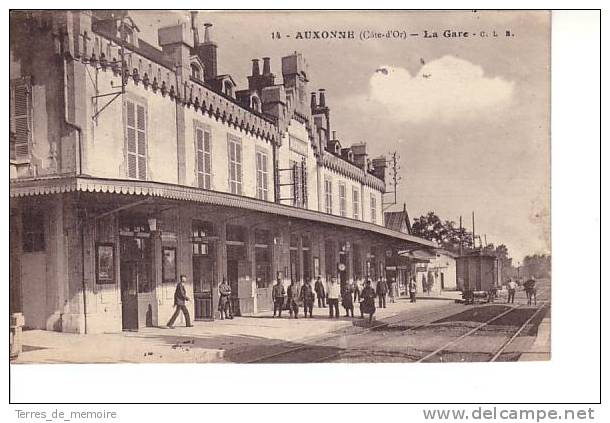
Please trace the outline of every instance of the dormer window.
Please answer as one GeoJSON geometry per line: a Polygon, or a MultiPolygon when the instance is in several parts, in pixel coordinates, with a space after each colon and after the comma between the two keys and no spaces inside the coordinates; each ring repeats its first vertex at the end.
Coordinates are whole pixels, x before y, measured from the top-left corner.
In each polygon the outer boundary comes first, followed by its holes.
{"type": "Polygon", "coordinates": [[[229,80],[225,80],[223,84],[223,93],[228,96],[231,97],[233,97],[233,86],[231,82],[229,80]]]}
{"type": "Polygon", "coordinates": [[[337,142],[335,145],[335,154],[340,154],[340,146],[337,142]]]}
{"type": "Polygon", "coordinates": [[[191,65],[191,77],[194,79],[201,81],[202,79],[202,73],[201,69],[197,64],[193,63],[191,65]]]}
{"type": "Polygon", "coordinates": [[[254,111],[259,112],[261,112],[261,106],[260,101],[258,97],[253,96],[252,98],[251,96],[251,107],[254,111]]]}

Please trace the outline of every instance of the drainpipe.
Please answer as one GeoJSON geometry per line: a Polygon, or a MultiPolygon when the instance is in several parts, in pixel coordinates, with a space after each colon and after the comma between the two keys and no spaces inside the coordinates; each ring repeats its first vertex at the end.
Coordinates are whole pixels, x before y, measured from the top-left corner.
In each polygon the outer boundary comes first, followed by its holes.
{"type": "MultiPolygon", "coordinates": [[[[76,175],[78,176],[82,175],[82,128],[75,123],[69,120],[68,105],[68,96],[67,89],[68,85],[67,76],[67,58],[63,57],[63,90],[64,112],[64,123],[69,127],[77,131],[78,137],[78,165],[76,171],[76,175]]],[[[84,329],[84,333],[88,334],[87,313],[86,288],[85,277],[85,257],[84,234],[84,225],[80,225],[81,227],[80,233],[81,243],[81,284],[83,303],[84,329]]],[[[79,210],[79,219],[82,219],[85,212],[83,210],[79,210]]]]}
{"type": "MultiPolygon", "coordinates": [[[[176,164],[177,174],[177,183],[186,182],[180,180],[180,149],[179,144],[180,140],[178,116],[179,110],[179,106],[177,98],[180,92],[180,84],[178,74],[178,65],[174,66],[174,71],[176,83],[176,97],[174,98],[175,108],[176,135],[176,145],[177,149],[176,151],[177,157],[176,155],[177,160],[176,164]]],[[[186,89],[184,94],[186,97],[186,89]]]]}
{"type": "Polygon", "coordinates": [[[280,196],[281,198],[280,191],[281,187],[277,185],[279,180],[278,175],[278,167],[276,159],[277,155],[277,147],[276,143],[272,143],[272,150],[273,170],[274,202],[280,203],[280,196]]]}
{"type": "Polygon", "coordinates": [[[80,225],[81,256],[81,283],[83,303],[84,327],[84,333],[87,334],[88,332],[87,315],[87,304],[86,293],[85,272],[85,223],[87,219],[86,216],[86,210],[80,209],[79,212],[79,218],[82,222],[80,225]]]}

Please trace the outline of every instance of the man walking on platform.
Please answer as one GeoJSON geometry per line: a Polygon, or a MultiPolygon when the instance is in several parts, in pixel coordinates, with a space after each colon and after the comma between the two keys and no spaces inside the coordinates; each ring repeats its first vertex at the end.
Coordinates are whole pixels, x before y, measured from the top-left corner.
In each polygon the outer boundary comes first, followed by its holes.
{"type": "Polygon", "coordinates": [[[193,326],[190,321],[190,317],[189,312],[186,306],[186,301],[190,300],[186,293],[185,285],[186,279],[186,275],[181,275],[178,283],[175,290],[174,297],[174,305],[176,308],[174,313],[171,317],[167,324],[167,327],[174,329],[174,323],[176,319],[181,311],[184,315],[186,323],[186,327],[191,327],[193,326]]]}

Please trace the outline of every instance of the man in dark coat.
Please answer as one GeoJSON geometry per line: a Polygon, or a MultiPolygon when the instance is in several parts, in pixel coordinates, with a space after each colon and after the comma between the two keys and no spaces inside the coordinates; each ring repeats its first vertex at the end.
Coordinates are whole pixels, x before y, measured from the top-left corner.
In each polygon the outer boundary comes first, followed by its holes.
{"type": "Polygon", "coordinates": [[[225,277],[219,286],[219,301],[218,308],[220,315],[221,320],[228,319],[233,319],[230,297],[232,292],[229,284],[227,282],[225,277]]]}
{"type": "Polygon", "coordinates": [[[301,299],[303,303],[304,311],[305,319],[309,310],[309,317],[312,318],[312,312],[315,296],[315,295],[309,280],[306,280],[304,284],[301,289],[300,293],[301,299]]]}
{"type": "Polygon", "coordinates": [[[365,285],[361,293],[360,312],[362,318],[364,317],[364,313],[369,314],[369,324],[372,320],[373,316],[375,312],[375,300],[376,294],[371,285],[370,279],[365,282],[365,285]]]}
{"type": "Polygon", "coordinates": [[[415,303],[416,299],[417,285],[415,276],[413,276],[410,281],[408,286],[410,301],[411,303],[415,303]]]}
{"type": "Polygon", "coordinates": [[[275,317],[277,312],[279,312],[279,317],[281,317],[283,305],[284,305],[284,298],[286,294],[285,289],[283,283],[278,276],[276,284],[272,287],[273,311],[273,317],[275,317]]]}
{"type": "Polygon", "coordinates": [[[174,313],[168,322],[167,327],[174,329],[174,323],[176,319],[181,311],[184,315],[186,323],[186,327],[190,327],[194,326],[191,324],[189,311],[186,306],[186,301],[190,300],[186,293],[186,289],[184,284],[186,281],[186,275],[181,275],[174,294],[174,305],[176,309],[174,313]]]}
{"type": "Polygon", "coordinates": [[[377,284],[376,291],[379,301],[379,308],[386,308],[386,296],[388,292],[388,286],[386,281],[382,278],[380,278],[377,284]]]}
{"type": "Polygon", "coordinates": [[[344,308],[346,313],[345,317],[349,317],[351,312],[351,317],[354,317],[353,294],[353,284],[348,280],[342,288],[342,305],[344,308]]]}
{"type": "Polygon", "coordinates": [[[326,295],[324,285],[321,280],[320,276],[318,276],[316,280],[314,288],[315,290],[316,295],[318,299],[318,307],[322,308],[322,307],[326,308],[326,295]]]}

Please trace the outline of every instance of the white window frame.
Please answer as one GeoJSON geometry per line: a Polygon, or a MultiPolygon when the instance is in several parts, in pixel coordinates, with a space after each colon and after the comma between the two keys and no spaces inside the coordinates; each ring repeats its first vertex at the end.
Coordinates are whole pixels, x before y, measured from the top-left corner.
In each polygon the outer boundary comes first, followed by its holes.
{"type": "Polygon", "coordinates": [[[360,220],[360,189],[356,187],[353,187],[352,192],[352,200],[353,214],[353,218],[356,220],[360,220]]]}
{"type": "Polygon", "coordinates": [[[243,151],[241,139],[229,134],[227,142],[228,172],[228,190],[233,194],[242,195],[243,173],[243,151]],[[232,156],[232,146],[234,146],[233,158],[232,156]],[[231,177],[234,172],[235,178],[231,177]]]}
{"type": "Polygon", "coordinates": [[[325,210],[327,214],[332,214],[332,180],[329,178],[325,178],[324,181],[325,206],[325,210]]]}
{"type": "Polygon", "coordinates": [[[346,184],[343,182],[339,182],[338,186],[339,206],[339,212],[340,216],[345,217],[347,216],[347,209],[346,211],[347,203],[347,193],[346,184]]]}
{"type": "Polygon", "coordinates": [[[213,189],[213,184],[212,145],[212,134],[211,129],[208,125],[204,125],[197,121],[194,121],[194,140],[195,162],[195,169],[196,183],[199,188],[211,190],[213,189]],[[199,149],[198,138],[200,132],[202,136],[202,149],[199,149]],[[201,163],[204,168],[200,168],[199,163],[199,157],[201,153],[201,163]],[[206,150],[206,135],[208,139],[207,148],[206,150]],[[206,163],[206,158],[208,159],[206,163]]]}
{"type": "Polygon", "coordinates": [[[129,179],[147,180],[150,173],[148,155],[148,117],[147,102],[141,99],[131,95],[124,99],[123,108],[123,115],[125,163],[126,175],[129,179]],[[130,128],[134,131],[135,152],[130,151],[129,142],[130,128]],[[134,108],[134,124],[130,126],[128,111],[129,107],[129,103],[132,103],[134,108]],[[130,168],[129,164],[130,156],[135,156],[135,176],[130,174],[130,168]],[[139,108],[143,110],[141,118],[143,121],[143,129],[138,125],[141,121],[139,115],[139,108]],[[144,140],[143,146],[139,140],[143,134],[144,140]],[[142,163],[144,168],[142,174],[142,163]]]}
{"type": "Polygon", "coordinates": [[[257,198],[268,202],[269,182],[269,155],[267,151],[260,149],[256,149],[256,192],[257,198]]]}

